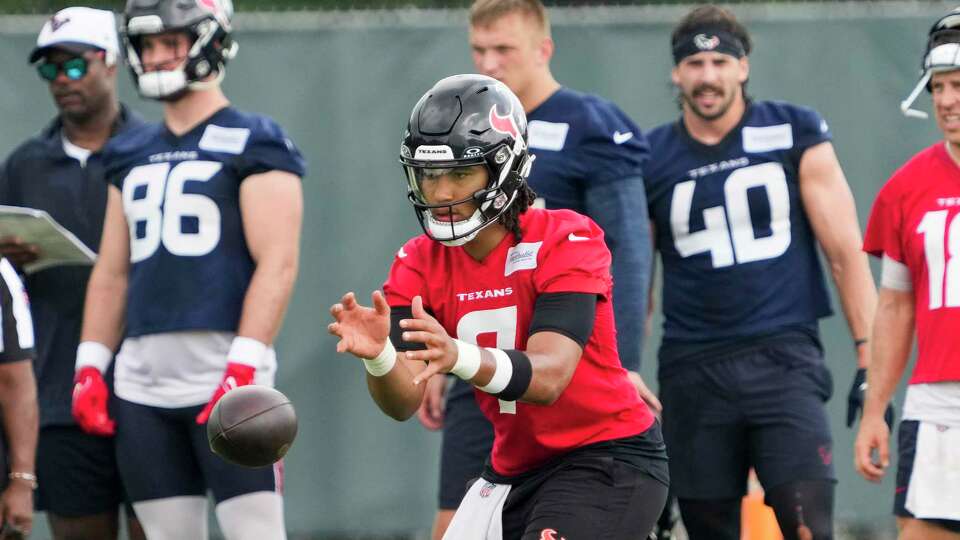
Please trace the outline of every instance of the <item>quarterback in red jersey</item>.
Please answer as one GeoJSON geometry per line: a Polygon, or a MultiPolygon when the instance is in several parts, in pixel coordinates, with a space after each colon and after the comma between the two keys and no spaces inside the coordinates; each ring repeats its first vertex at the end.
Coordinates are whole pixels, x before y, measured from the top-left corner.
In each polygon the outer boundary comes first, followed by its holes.
{"type": "Polygon", "coordinates": [[[528,208],[534,197],[525,180],[533,160],[526,148],[526,119],[519,101],[505,85],[482,75],[458,75],[441,80],[414,106],[401,149],[411,202],[425,234],[408,241],[397,253],[383,292],[373,292],[373,308],[360,306],[351,292],[330,309],[335,319],[328,329],[340,339],[336,349],[363,358],[371,397],[386,414],[404,421],[418,410],[427,378],[448,372],[474,385],[479,405],[494,426],[495,438],[491,457],[480,479],[468,491],[444,538],[471,540],[563,538],[636,539],[651,529],[665,501],[668,482],[666,455],[658,423],[640,398],[618,359],[611,301],[610,257],[600,228],[588,218],[570,211],[528,208]]]}
{"type": "Polygon", "coordinates": [[[881,287],[873,334],[873,360],[868,371],[868,386],[863,418],[855,446],[856,470],[868,480],[879,481],[888,465],[889,429],[881,416],[905,370],[916,331],[918,354],[908,385],[898,437],[898,468],[894,507],[901,539],[960,539],[960,477],[957,472],[957,453],[960,446],[960,307],[960,111],[960,10],[955,10],[936,22],[930,32],[921,81],[903,108],[907,113],[909,105],[923,87],[930,89],[937,124],[946,139],[918,153],[892,176],[876,198],[867,229],[864,250],[882,259],[881,287]],[[871,459],[875,450],[880,460],[871,459]]]}

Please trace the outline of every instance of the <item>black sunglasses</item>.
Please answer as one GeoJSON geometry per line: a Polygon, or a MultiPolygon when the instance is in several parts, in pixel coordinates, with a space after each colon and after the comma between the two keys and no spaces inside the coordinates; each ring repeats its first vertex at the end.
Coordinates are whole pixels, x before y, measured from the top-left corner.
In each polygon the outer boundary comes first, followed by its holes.
{"type": "Polygon", "coordinates": [[[68,79],[75,81],[84,78],[87,73],[89,64],[87,59],[83,57],[74,57],[59,63],[56,63],[45,60],[44,62],[37,64],[37,70],[41,78],[47,81],[54,81],[60,72],[63,72],[68,79]]]}

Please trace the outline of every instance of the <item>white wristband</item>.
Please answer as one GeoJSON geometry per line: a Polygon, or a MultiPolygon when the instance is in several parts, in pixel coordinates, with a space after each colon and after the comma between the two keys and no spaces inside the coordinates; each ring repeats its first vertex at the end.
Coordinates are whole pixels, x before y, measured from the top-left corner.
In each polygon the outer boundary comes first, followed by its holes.
{"type": "Polygon", "coordinates": [[[267,350],[267,345],[255,339],[241,336],[236,336],[232,341],[230,348],[227,354],[227,360],[231,362],[243,364],[259,370],[267,350]]]}
{"type": "Polygon", "coordinates": [[[374,359],[362,359],[366,370],[369,374],[375,377],[382,377],[392,370],[396,362],[396,350],[389,337],[382,351],[374,359]]]}
{"type": "Polygon", "coordinates": [[[497,394],[503,391],[509,383],[513,374],[513,366],[509,356],[503,350],[492,348],[486,348],[496,359],[496,369],[489,383],[482,387],[477,387],[482,391],[492,394],[497,394]]]}
{"type": "Polygon", "coordinates": [[[113,358],[113,353],[108,347],[101,343],[93,341],[84,341],[78,345],[75,367],[77,371],[85,367],[94,367],[101,372],[106,371],[113,358]]]}
{"type": "Polygon", "coordinates": [[[467,382],[474,377],[480,368],[481,360],[481,355],[480,348],[475,345],[457,339],[453,339],[458,349],[458,357],[450,373],[467,382]]]}

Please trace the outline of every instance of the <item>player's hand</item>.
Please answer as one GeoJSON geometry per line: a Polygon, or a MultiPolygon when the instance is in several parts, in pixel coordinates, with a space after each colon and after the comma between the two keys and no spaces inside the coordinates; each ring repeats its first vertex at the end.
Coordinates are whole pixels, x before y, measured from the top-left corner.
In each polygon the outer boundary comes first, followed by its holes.
{"type": "Polygon", "coordinates": [[[12,480],[0,496],[0,512],[2,512],[2,534],[0,540],[4,540],[16,538],[26,538],[32,529],[33,519],[33,487],[21,481],[12,480]]]}
{"type": "Polygon", "coordinates": [[[35,261],[39,258],[40,252],[39,247],[33,244],[27,244],[17,237],[11,236],[0,238],[0,255],[6,258],[18,268],[35,261]]]}
{"type": "Polygon", "coordinates": [[[80,369],[76,374],[72,402],[72,414],[82,430],[90,434],[102,436],[111,436],[115,434],[115,423],[109,416],[107,409],[109,394],[106,384],[101,373],[96,367],[87,366],[80,369]]]}
{"type": "Polygon", "coordinates": [[[640,397],[652,411],[656,415],[660,415],[663,407],[659,399],[646,385],[639,373],[627,370],[627,373],[630,380],[636,389],[640,397]]]}
{"type": "Polygon", "coordinates": [[[878,483],[882,478],[886,469],[889,465],[889,443],[890,431],[884,419],[877,415],[863,417],[860,424],[860,428],[855,441],[854,450],[854,461],[856,471],[867,480],[878,483]],[[876,451],[877,460],[873,458],[876,451]]]}
{"type": "Polygon", "coordinates": [[[333,305],[329,310],[336,322],[328,324],[328,332],[340,338],[336,346],[337,353],[351,353],[360,358],[373,359],[383,351],[390,332],[390,308],[381,291],[372,292],[372,308],[362,306],[357,302],[353,292],[345,294],[339,303],[333,305]]]}
{"type": "Polygon", "coordinates": [[[417,414],[419,420],[423,426],[430,430],[434,431],[442,429],[444,417],[444,403],[447,384],[447,377],[442,375],[437,375],[430,378],[426,383],[423,400],[417,414]]]}
{"type": "Polygon", "coordinates": [[[429,364],[413,380],[414,384],[419,384],[424,381],[439,373],[448,373],[454,366],[458,358],[458,350],[456,345],[446,332],[442,325],[423,308],[422,298],[418,295],[413,299],[411,307],[414,319],[404,319],[400,321],[400,326],[403,330],[403,340],[406,341],[425,344],[426,350],[406,351],[406,357],[411,360],[425,361],[429,364]]]}
{"type": "Polygon", "coordinates": [[[216,403],[229,391],[238,387],[253,384],[256,369],[252,366],[236,362],[228,362],[223,377],[206,406],[196,417],[196,423],[201,424],[206,423],[216,403]]]}
{"type": "MultiPolygon", "coordinates": [[[[847,422],[847,427],[852,428],[858,416],[862,413],[865,400],[865,394],[867,387],[865,368],[858,368],[848,395],[847,422]]],[[[884,416],[888,429],[892,429],[893,425],[894,413],[892,404],[888,404],[884,416]]]]}

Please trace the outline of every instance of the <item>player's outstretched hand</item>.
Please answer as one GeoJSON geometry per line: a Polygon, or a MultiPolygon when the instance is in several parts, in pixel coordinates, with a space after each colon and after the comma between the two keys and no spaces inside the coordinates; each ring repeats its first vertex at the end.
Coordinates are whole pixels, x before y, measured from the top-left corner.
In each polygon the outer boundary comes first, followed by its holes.
{"type": "Polygon", "coordinates": [[[390,308],[382,292],[375,290],[372,294],[372,308],[361,306],[356,300],[354,293],[350,292],[344,295],[339,303],[335,304],[330,308],[330,313],[336,321],[328,325],[328,332],[340,338],[335,349],[340,353],[351,353],[358,357],[370,359],[376,357],[384,348],[390,332],[390,308]]]}
{"type": "Polygon", "coordinates": [[[456,345],[446,332],[442,325],[423,308],[422,298],[417,296],[413,299],[411,307],[414,319],[404,319],[400,321],[400,325],[403,330],[403,339],[410,342],[421,343],[427,347],[423,350],[409,351],[405,354],[408,359],[428,362],[428,366],[414,378],[414,384],[419,384],[438,373],[448,373],[454,366],[458,358],[458,350],[456,345]]]}
{"type": "Polygon", "coordinates": [[[430,378],[426,383],[423,400],[417,414],[419,420],[423,426],[432,431],[442,430],[444,417],[444,402],[447,383],[447,377],[443,375],[437,375],[430,378]]]}
{"type": "Polygon", "coordinates": [[[864,416],[861,421],[860,428],[855,441],[854,450],[854,459],[856,471],[867,480],[878,483],[882,478],[886,469],[889,465],[889,441],[890,431],[887,424],[881,416],[864,416]],[[873,456],[876,451],[876,460],[873,456]]]}

